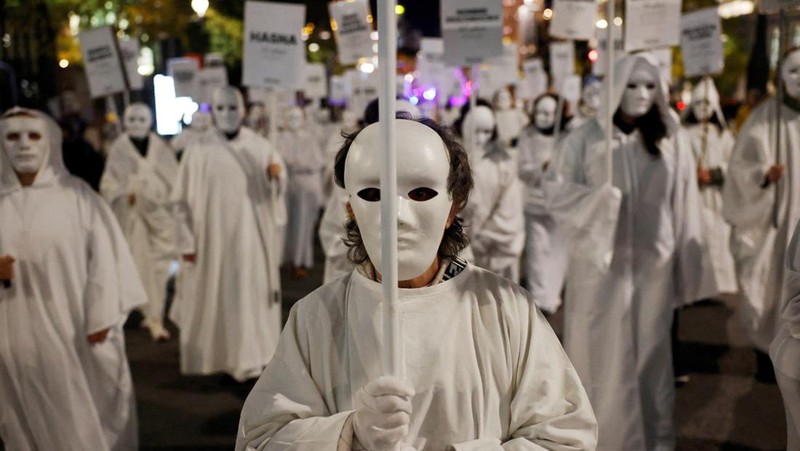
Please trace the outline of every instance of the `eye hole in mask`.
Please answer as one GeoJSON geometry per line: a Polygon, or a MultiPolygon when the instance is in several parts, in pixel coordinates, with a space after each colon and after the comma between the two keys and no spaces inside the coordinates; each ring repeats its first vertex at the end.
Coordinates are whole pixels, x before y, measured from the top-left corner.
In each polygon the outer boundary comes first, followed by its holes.
{"type": "Polygon", "coordinates": [[[418,187],[408,193],[409,198],[415,201],[423,202],[432,199],[438,195],[438,192],[430,188],[424,187],[418,187]]]}
{"type": "Polygon", "coordinates": [[[380,189],[376,188],[364,188],[356,194],[362,199],[369,202],[376,202],[380,201],[380,189]]]}

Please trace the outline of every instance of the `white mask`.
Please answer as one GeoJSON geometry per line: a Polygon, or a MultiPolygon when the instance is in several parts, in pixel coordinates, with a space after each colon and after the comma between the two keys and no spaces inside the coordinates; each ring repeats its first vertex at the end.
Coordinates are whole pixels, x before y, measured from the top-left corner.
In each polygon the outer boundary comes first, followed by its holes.
{"type": "Polygon", "coordinates": [[[540,130],[548,129],[553,127],[555,123],[555,115],[557,107],[557,103],[556,100],[549,96],[545,96],[538,101],[534,110],[534,126],[540,130]]]}
{"type": "Polygon", "coordinates": [[[244,118],[245,111],[243,98],[237,89],[229,86],[217,88],[212,97],[212,114],[216,125],[219,130],[225,133],[234,133],[238,131],[244,118]]]}
{"type": "Polygon", "coordinates": [[[494,114],[491,109],[485,106],[477,106],[474,110],[468,113],[468,117],[465,121],[468,125],[467,127],[468,131],[474,134],[474,138],[478,149],[482,149],[490,140],[494,132],[495,124],[494,114]]]}
{"type": "Polygon", "coordinates": [[[2,128],[2,146],[9,158],[11,165],[18,174],[36,174],[41,168],[50,151],[49,137],[46,124],[42,119],[29,117],[11,117],[5,120],[2,128]]]}
{"type": "Polygon", "coordinates": [[[286,126],[290,131],[295,132],[301,130],[305,123],[305,117],[303,112],[300,108],[294,107],[289,112],[286,119],[286,126]]]}
{"type": "Polygon", "coordinates": [[[782,81],[784,85],[786,94],[792,98],[800,100],[800,51],[793,51],[781,62],[781,71],[782,81]]]}
{"type": "Polygon", "coordinates": [[[501,89],[497,94],[495,105],[496,110],[507,110],[512,108],[512,101],[510,93],[505,89],[501,89]]]}
{"type": "MultiPolygon", "coordinates": [[[[410,120],[396,120],[396,134],[398,205],[398,275],[400,281],[410,280],[423,274],[433,263],[442,240],[452,205],[452,200],[447,189],[447,180],[450,169],[448,153],[442,140],[435,131],[424,125],[410,120]]],[[[373,265],[381,273],[380,180],[380,161],[381,149],[378,132],[378,122],[363,129],[351,145],[345,164],[345,184],[351,206],[367,252],[373,265]]]]}
{"type": "Polygon", "coordinates": [[[123,120],[126,133],[131,137],[137,139],[142,139],[148,136],[150,132],[152,124],[152,114],[148,107],[141,103],[135,103],[128,106],[125,111],[123,120]]]}
{"type": "Polygon", "coordinates": [[[593,111],[595,111],[599,109],[601,101],[602,84],[598,81],[593,81],[595,82],[591,82],[584,87],[581,98],[583,105],[593,111]]]}
{"type": "Polygon", "coordinates": [[[634,69],[624,89],[620,105],[620,109],[624,114],[633,118],[637,118],[642,116],[648,112],[654,104],[658,90],[658,78],[639,61],[634,69]]]}

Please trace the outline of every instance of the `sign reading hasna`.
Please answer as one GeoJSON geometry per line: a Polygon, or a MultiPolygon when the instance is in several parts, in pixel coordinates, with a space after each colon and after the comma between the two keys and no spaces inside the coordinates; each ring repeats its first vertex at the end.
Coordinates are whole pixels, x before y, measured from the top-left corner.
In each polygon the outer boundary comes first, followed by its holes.
{"type": "Polygon", "coordinates": [[[78,36],[79,42],[83,56],[85,71],[87,75],[90,93],[92,98],[102,97],[117,93],[124,92],[127,88],[123,66],[117,48],[116,38],[109,27],[103,27],[81,32],[78,36]]]}
{"type": "Polygon", "coordinates": [[[503,34],[502,25],[502,2],[498,0],[441,0],[441,21],[442,37],[444,41],[444,54],[445,62],[452,65],[467,65],[478,64],[503,53],[502,38],[503,34]]]}
{"type": "Polygon", "coordinates": [[[301,36],[301,32],[305,17],[305,6],[270,2],[246,1],[245,6],[243,80],[243,85],[258,87],[279,87],[296,88],[303,79],[305,59],[305,48],[301,36]]]}

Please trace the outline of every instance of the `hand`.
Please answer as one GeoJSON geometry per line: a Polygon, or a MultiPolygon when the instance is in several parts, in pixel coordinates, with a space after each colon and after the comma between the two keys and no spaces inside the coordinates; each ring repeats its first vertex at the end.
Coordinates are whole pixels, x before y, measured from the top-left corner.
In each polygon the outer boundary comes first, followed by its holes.
{"type": "Polygon", "coordinates": [[[109,334],[110,328],[107,328],[89,335],[87,338],[90,344],[98,344],[104,342],[109,334]]]}
{"type": "Polygon", "coordinates": [[[545,171],[549,168],[550,162],[549,160],[543,163],[542,170],[545,171]]]}
{"type": "Polygon", "coordinates": [[[697,170],[698,185],[701,187],[711,185],[713,181],[713,176],[711,170],[700,167],[697,170]]]}
{"type": "Polygon", "coordinates": [[[8,255],[0,256],[0,280],[9,281],[14,280],[14,265],[15,261],[14,257],[8,255]]]}
{"type": "Polygon", "coordinates": [[[197,258],[197,255],[195,254],[185,254],[182,256],[182,260],[185,262],[191,263],[195,263],[197,258]]]}
{"type": "Polygon", "coordinates": [[[136,202],[136,195],[134,194],[129,194],[128,198],[128,202],[129,206],[134,206],[136,202]]]}
{"type": "Polygon", "coordinates": [[[773,184],[777,182],[782,178],[785,171],[785,166],[781,164],[776,164],[771,166],[766,175],[766,179],[768,183],[773,184]]]}
{"type": "Polygon", "coordinates": [[[267,168],[267,172],[270,178],[277,178],[280,176],[281,172],[281,167],[279,164],[275,163],[270,163],[267,168]]]}
{"type": "Polygon", "coordinates": [[[372,381],[358,391],[355,402],[356,406],[353,423],[355,437],[363,447],[369,450],[394,450],[408,432],[412,408],[411,401],[414,391],[405,383],[394,377],[381,377],[372,381]]]}

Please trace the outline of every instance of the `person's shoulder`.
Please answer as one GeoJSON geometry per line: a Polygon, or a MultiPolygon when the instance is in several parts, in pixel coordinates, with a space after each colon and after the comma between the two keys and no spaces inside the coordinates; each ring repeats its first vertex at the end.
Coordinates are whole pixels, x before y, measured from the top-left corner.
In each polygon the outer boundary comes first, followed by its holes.
{"type": "Polygon", "coordinates": [[[473,289],[477,292],[492,293],[491,299],[496,303],[510,305],[522,304],[527,305],[532,304],[532,295],[526,290],[516,283],[498,274],[486,269],[477,266],[473,264],[467,266],[468,276],[473,289]]]}
{"type": "Polygon", "coordinates": [[[319,287],[298,301],[292,308],[293,312],[297,317],[299,321],[304,322],[310,321],[316,323],[327,318],[334,320],[343,313],[346,290],[353,273],[349,273],[319,287]]]}

